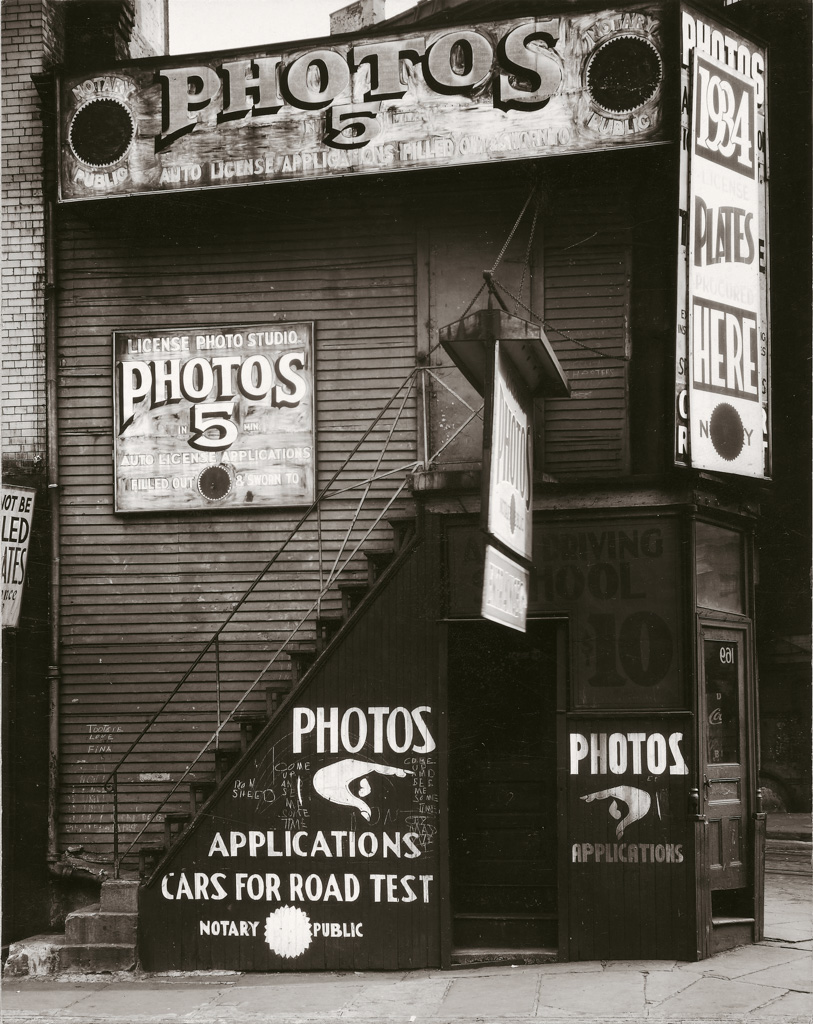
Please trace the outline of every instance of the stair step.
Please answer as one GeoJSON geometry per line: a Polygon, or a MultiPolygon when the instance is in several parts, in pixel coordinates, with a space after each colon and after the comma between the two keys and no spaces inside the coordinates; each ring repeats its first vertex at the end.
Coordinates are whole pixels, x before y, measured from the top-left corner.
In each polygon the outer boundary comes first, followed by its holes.
{"type": "MultiPolygon", "coordinates": [[[[266,701],[266,713],[268,720],[272,719],[276,714],[279,706],[283,699],[290,691],[290,686],[284,683],[269,684],[265,689],[266,701]]],[[[315,661],[315,647],[311,653],[315,661]]],[[[296,678],[294,682],[299,681],[296,678]]]]}
{"type": "Polygon", "coordinates": [[[138,894],[139,884],[137,880],[111,879],[102,883],[100,894],[100,911],[107,913],[129,912],[134,913],[138,911],[138,894]]]}
{"type": "Polygon", "coordinates": [[[340,577],[337,583],[337,587],[341,594],[342,600],[342,619],[347,620],[369,591],[369,587],[366,572],[363,577],[352,576],[348,577],[340,577]]]}
{"type": "Polygon", "coordinates": [[[240,728],[240,735],[241,751],[245,752],[254,741],[262,729],[267,723],[267,718],[265,714],[251,711],[245,711],[243,712],[236,712],[232,717],[232,721],[238,724],[240,728]]]}
{"type": "Polygon", "coordinates": [[[721,917],[712,918],[713,925],[710,940],[709,951],[711,955],[739,946],[751,944],[754,940],[754,919],[745,917],[721,917]]]}
{"type": "Polygon", "coordinates": [[[133,912],[103,912],[97,904],[73,912],[67,915],[65,922],[65,941],[68,946],[99,944],[135,945],[136,941],[138,914],[133,912]]]}
{"type": "Polygon", "coordinates": [[[206,802],[216,789],[216,780],[213,774],[210,778],[200,778],[190,783],[190,800],[189,813],[193,819],[199,812],[201,808],[206,802]]]}
{"type": "Polygon", "coordinates": [[[556,962],[558,958],[558,949],[554,947],[528,947],[521,950],[488,948],[476,948],[454,949],[451,954],[451,966],[460,968],[469,967],[475,967],[492,964],[516,964],[529,965],[556,962]]]}
{"type": "Polygon", "coordinates": [[[219,785],[228,772],[236,763],[241,753],[240,748],[224,747],[220,747],[215,750],[215,773],[216,783],[219,785]]]}
{"type": "Polygon", "coordinates": [[[177,837],[183,830],[185,826],[190,820],[190,816],[188,812],[171,812],[164,815],[164,838],[167,848],[171,846],[177,837]]]}
{"type": "Polygon", "coordinates": [[[58,951],[59,970],[72,971],[82,971],[90,973],[98,973],[110,971],[125,971],[133,968],[137,960],[136,947],[134,943],[120,944],[76,944],[70,945],[66,943],[58,951]]]}
{"type": "Polygon", "coordinates": [[[367,562],[367,567],[368,585],[372,586],[375,582],[382,574],[393,559],[395,554],[392,544],[383,543],[365,546],[364,552],[367,562]]]}
{"type": "Polygon", "coordinates": [[[387,517],[387,521],[392,531],[396,551],[400,550],[413,534],[415,529],[415,516],[406,514],[395,514],[387,517]]]}
{"type": "Polygon", "coordinates": [[[343,625],[344,621],[343,617],[333,616],[322,616],[316,620],[317,630],[317,653],[321,653],[338,633],[343,625]]]}
{"type": "Polygon", "coordinates": [[[139,878],[143,881],[150,877],[166,851],[166,847],[162,843],[155,842],[142,845],[139,850],[139,878]]]}

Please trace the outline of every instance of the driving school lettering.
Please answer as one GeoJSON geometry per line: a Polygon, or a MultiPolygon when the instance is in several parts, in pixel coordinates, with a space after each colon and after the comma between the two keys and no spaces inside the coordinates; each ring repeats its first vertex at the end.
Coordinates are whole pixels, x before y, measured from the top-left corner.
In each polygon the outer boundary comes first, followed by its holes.
{"type": "Polygon", "coordinates": [[[535,599],[544,606],[574,609],[576,648],[576,685],[580,698],[612,707],[624,687],[624,704],[636,706],[680,702],[679,651],[677,638],[679,573],[674,522],[645,520],[606,524],[577,529],[539,528],[535,551],[535,599]]]}
{"type": "Polygon", "coordinates": [[[301,504],[313,499],[314,477],[313,327],[310,323],[165,331],[123,331],[114,333],[116,417],[116,506],[118,511],[141,511],[158,508],[301,504]]]}

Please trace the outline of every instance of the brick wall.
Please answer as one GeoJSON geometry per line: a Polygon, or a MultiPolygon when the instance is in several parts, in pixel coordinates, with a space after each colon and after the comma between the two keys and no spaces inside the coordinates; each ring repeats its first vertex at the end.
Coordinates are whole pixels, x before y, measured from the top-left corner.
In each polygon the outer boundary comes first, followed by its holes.
{"type": "Polygon", "coordinates": [[[36,473],[44,465],[46,436],[45,393],[44,277],[43,132],[39,96],[31,76],[47,69],[58,57],[60,4],[47,0],[5,0],[0,7],[2,22],[2,234],[3,238],[2,397],[3,465],[6,472],[36,473]]]}

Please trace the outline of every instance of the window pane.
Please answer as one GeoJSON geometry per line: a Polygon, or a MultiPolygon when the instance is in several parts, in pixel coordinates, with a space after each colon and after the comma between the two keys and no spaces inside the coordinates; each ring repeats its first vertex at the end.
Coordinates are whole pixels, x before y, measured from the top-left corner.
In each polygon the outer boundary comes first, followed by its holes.
{"type": "Polygon", "coordinates": [[[704,653],[707,725],[708,729],[708,759],[711,764],[721,763],[727,764],[740,763],[739,734],[738,667],[738,649],[735,643],[727,641],[704,640],[704,653]]]}
{"type": "Polygon", "coordinates": [[[731,530],[698,521],[696,525],[696,553],[697,605],[718,610],[744,613],[742,557],[741,535],[731,530]]]}

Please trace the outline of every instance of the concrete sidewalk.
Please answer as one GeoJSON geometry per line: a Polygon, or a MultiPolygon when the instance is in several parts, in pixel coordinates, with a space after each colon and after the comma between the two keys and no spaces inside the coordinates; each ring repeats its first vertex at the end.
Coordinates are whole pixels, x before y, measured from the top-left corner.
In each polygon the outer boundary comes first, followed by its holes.
{"type": "Polygon", "coordinates": [[[495,1024],[538,1019],[550,1024],[581,1019],[592,1022],[613,1021],[781,1021],[785,1024],[809,1024],[813,1019],[813,939],[810,874],[769,874],[766,879],[766,942],[722,953],[698,964],[670,961],[598,962],[512,967],[503,965],[443,972],[434,970],[396,973],[290,974],[249,975],[204,973],[191,975],[149,974],[62,977],[58,980],[7,980],[3,985],[2,1020],[11,1024],[61,1021],[65,1024],[202,1024],[303,1024],[339,1020],[416,1024],[473,1021],[495,1024]]]}

